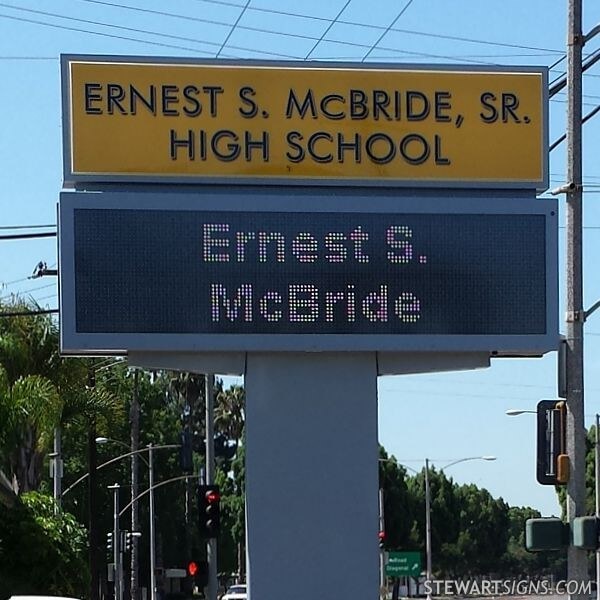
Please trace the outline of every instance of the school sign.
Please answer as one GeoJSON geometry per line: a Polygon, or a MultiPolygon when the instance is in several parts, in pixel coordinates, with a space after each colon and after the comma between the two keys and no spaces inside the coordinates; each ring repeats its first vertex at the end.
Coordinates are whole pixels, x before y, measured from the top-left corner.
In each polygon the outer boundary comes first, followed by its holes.
{"type": "Polygon", "coordinates": [[[364,65],[338,63],[291,63],[176,60],[122,57],[63,57],[65,181],[68,185],[78,181],[280,183],[399,186],[547,188],[547,72],[543,69],[522,67],[507,69],[438,66],[364,65]]]}

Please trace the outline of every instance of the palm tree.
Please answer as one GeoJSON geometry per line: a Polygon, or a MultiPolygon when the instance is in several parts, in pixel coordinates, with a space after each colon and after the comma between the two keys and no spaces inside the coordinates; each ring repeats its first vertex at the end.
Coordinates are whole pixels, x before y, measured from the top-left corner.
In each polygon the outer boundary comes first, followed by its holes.
{"type": "Polygon", "coordinates": [[[0,365],[0,456],[2,460],[0,469],[16,495],[38,489],[41,479],[41,472],[44,458],[51,440],[53,430],[60,418],[61,405],[56,388],[51,381],[39,375],[29,375],[21,376],[11,384],[6,369],[0,365]]]}
{"type": "Polygon", "coordinates": [[[233,469],[235,482],[231,490],[236,498],[231,498],[229,504],[234,524],[232,534],[237,547],[237,570],[240,582],[244,580],[245,554],[244,549],[245,541],[244,508],[245,504],[244,497],[244,479],[245,475],[243,449],[240,453],[244,432],[245,416],[245,390],[243,386],[234,385],[224,390],[220,381],[217,386],[215,409],[215,430],[224,435],[230,440],[235,442],[236,458],[233,464],[233,469]]]}
{"type": "MultiPolygon", "coordinates": [[[[87,424],[90,480],[90,502],[94,503],[96,494],[94,487],[96,426],[98,422],[109,422],[122,416],[123,409],[121,401],[105,389],[90,385],[89,374],[93,372],[94,360],[80,358],[64,359],[60,357],[57,323],[48,315],[32,314],[28,316],[0,318],[0,482],[5,481],[1,496],[8,505],[13,500],[6,490],[7,480],[15,495],[37,489],[41,482],[43,461],[55,432],[62,424],[81,419],[87,424]]],[[[99,541],[93,518],[94,510],[90,507],[90,545],[91,599],[97,598],[97,563],[99,541]]],[[[9,306],[12,312],[35,312],[36,306],[18,301],[16,306],[9,306]]]]}
{"type": "Polygon", "coordinates": [[[226,436],[229,440],[234,441],[237,449],[241,441],[243,434],[245,418],[245,390],[243,386],[238,385],[234,385],[224,390],[220,389],[216,394],[215,413],[215,429],[226,436]]]}
{"type": "MultiPolygon", "coordinates": [[[[15,494],[38,489],[40,482],[44,456],[48,449],[54,427],[59,424],[61,415],[61,403],[59,398],[57,377],[59,370],[58,328],[50,316],[34,314],[27,316],[0,318],[0,422],[0,469],[4,471],[4,479],[8,479],[15,494]]],[[[33,311],[39,307],[18,301],[7,308],[16,312],[33,311]]]]}

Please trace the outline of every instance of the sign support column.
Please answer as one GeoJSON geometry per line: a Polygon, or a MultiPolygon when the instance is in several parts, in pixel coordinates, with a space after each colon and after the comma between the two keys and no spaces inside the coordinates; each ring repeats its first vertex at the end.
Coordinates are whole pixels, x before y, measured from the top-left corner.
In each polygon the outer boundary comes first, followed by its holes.
{"type": "Polygon", "coordinates": [[[246,466],[247,570],[252,598],[277,599],[283,592],[287,600],[330,597],[375,600],[378,588],[378,473],[376,363],[375,353],[250,353],[248,357],[246,376],[246,466]]]}

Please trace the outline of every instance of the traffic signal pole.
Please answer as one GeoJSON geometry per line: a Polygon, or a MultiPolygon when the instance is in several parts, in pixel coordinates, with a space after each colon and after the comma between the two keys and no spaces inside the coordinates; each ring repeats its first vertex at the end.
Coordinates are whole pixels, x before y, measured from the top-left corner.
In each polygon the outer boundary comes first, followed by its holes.
{"type": "MultiPolygon", "coordinates": [[[[206,449],[206,484],[210,485],[214,484],[215,472],[214,428],[214,374],[206,374],[205,379],[205,397],[206,449]]],[[[208,582],[208,600],[216,600],[218,588],[217,573],[217,539],[212,537],[207,539],[207,556],[209,573],[208,582]]]]}
{"type": "Polygon", "coordinates": [[[156,579],[156,556],[155,523],[154,484],[153,453],[153,445],[148,443],[149,480],[149,492],[150,496],[149,501],[150,508],[149,513],[150,556],[150,600],[157,600],[156,579]]]}
{"type": "Polygon", "coordinates": [[[119,483],[108,487],[113,491],[113,530],[112,537],[113,569],[114,600],[123,600],[123,591],[122,564],[120,546],[119,509],[119,483]]]}
{"type": "MultiPolygon", "coordinates": [[[[566,367],[567,371],[567,453],[570,459],[571,473],[567,486],[567,518],[571,524],[574,518],[585,515],[585,442],[583,358],[583,329],[585,314],[583,305],[582,262],[582,66],[582,49],[584,42],[582,27],[582,0],[568,0],[567,55],[567,176],[566,195],[567,269],[566,279],[567,305],[566,339],[567,345],[566,367]]],[[[586,550],[569,544],[567,560],[567,580],[588,581],[586,550]]]]}
{"type": "MultiPolygon", "coordinates": [[[[379,490],[379,533],[384,535],[383,540],[385,540],[385,532],[386,534],[385,525],[384,500],[384,491],[381,487],[379,490]]],[[[379,569],[380,577],[380,590],[384,589],[386,581],[385,566],[385,551],[384,544],[380,543],[380,565],[379,569]]]]}

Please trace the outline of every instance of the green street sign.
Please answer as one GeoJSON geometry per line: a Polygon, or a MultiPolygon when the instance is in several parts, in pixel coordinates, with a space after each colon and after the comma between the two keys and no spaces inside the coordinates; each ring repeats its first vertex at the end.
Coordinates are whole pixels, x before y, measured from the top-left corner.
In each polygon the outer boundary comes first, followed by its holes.
{"type": "Polygon", "coordinates": [[[418,576],[421,571],[421,556],[419,552],[389,552],[388,559],[386,566],[386,575],[391,577],[408,576],[418,576]]]}

